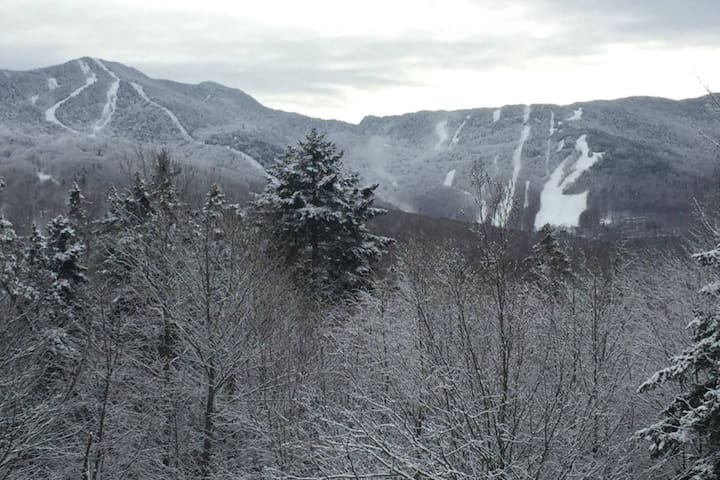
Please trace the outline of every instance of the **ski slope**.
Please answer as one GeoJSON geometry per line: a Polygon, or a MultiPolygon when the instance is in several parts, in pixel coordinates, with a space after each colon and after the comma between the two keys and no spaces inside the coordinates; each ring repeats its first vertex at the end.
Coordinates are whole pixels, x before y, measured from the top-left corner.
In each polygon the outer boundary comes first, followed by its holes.
{"type": "Polygon", "coordinates": [[[164,112],[179,131],[184,139],[189,142],[196,142],[190,135],[174,113],[169,109],[151,100],[145,92],[142,86],[134,82],[130,82],[133,88],[139,96],[149,104],[159,109],[164,112]]]}
{"type": "Polygon", "coordinates": [[[98,58],[92,60],[104,71],[113,78],[113,81],[108,89],[106,96],[106,102],[103,108],[101,118],[96,123],[93,128],[95,133],[99,132],[109,124],[116,110],[117,102],[117,97],[121,79],[98,58]]]}
{"type": "Polygon", "coordinates": [[[60,127],[73,133],[79,134],[82,133],[64,124],[58,120],[56,115],[58,108],[71,99],[76,97],[86,89],[97,82],[97,76],[83,60],[78,60],[78,63],[82,71],[86,76],[85,84],[75,90],[67,97],[61,100],[45,111],[45,118],[47,122],[55,124],[60,127]]]}
{"type": "Polygon", "coordinates": [[[544,186],[540,198],[540,208],[535,219],[534,226],[537,231],[546,224],[574,228],[579,226],[580,216],[587,208],[587,191],[577,194],[565,194],[564,191],[597,162],[602,159],[603,153],[597,152],[591,154],[587,141],[587,136],[583,135],[576,140],[575,149],[580,154],[573,167],[572,171],[563,178],[566,167],[571,157],[567,157],[554,171],[544,186]]]}
{"type": "Polygon", "coordinates": [[[443,146],[448,139],[449,135],[447,129],[447,119],[437,123],[435,127],[435,133],[438,137],[438,141],[433,148],[437,151],[440,151],[444,149],[443,146]]]}
{"type": "Polygon", "coordinates": [[[447,173],[444,180],[443,185],[447,187],[452,187],[454,182],[454,180],[456,173],[456,169],[453,169],[447,173]]]}

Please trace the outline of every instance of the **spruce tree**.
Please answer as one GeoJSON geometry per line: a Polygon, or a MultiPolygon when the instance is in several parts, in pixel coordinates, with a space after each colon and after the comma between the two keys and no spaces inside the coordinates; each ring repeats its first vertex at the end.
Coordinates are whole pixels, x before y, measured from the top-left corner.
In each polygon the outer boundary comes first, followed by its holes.
{"type": "Polygon", "coordinates": [[[562,285],[572,277],[571,263],[568,256],[561,246],[555,229],[547,223],[539,232],[540,239],[532,248],[533,253],[531,257],[530,274],[534,279],[544,284],[549,284],[554,295],[559,295],[562,285]]]}
{"type": "Polygon", "coordinates": [[[61,307],[71,307],[79,285],[87,281],[85,274],[86,267],[81,264],[81,256],[84,250],[82,243],[78,239],[77,234],[69,219],[63,216],[58,216],[50,221],[46,227],[47,237],[47,248],[48,268],[53,275],[54,280],[51,290],[51,294],[61,307]]]}
{"type": "Polygon", "coordinates": [[[154,157],[154,171],[150,183],[150,195],[154,203],[159,211],[166,215],[174,216],[176,207],[179,205],[174,179],[179,172],[175,167],[167,150],[162,150],[154,157]]]}
{"type": "Polygon", "coordinates": [[[77,183],[74,183],[69,192],[68,211],[68,218],[73,222],[76,227],[83,227],[87,219],[87,213],[84,206],[86,202],[85,198],[77,183]]]}
{"type": "MultiPolygon", "coordinates": [[[[720,293],[720,279],[703,287],[700,291],[706,302],[704,308],[697,309],[689,327],[693,329],[692,344],[681,353],[673,357],[669,366],[657,372],[638,388],[640,392],[648,391],[670,381],[679,382],[683,390],[662,413],[661,421],[637,433],[640,437],[652,442],[651,451],[657,457],[681,453],[684,458],[693,462],[690,470],[674,478],[691,480],[720,480],[720,313],[718,309],[718,297],[720,293]]],[[[720,246],[714,249],[697,254],[693,256],[701,265],[717,269],[720,264],[720,246]]]]}
{"type": "Polygon", "coordinates": [[[297,147],[289,147],[283,159],[271,169],[269,183],[253,204],[266,217],[275,247],[302,278],[309,279],[314,285],[327,293],[335,294],[368,285],[371,264],[381,256],[391,239],[371,234],[365,224],[370,218],[386,212],[373,206],[376,185],[360,187],[357,174],[343,172],[342,153],[322,134],[313,129],[297,147]]]}

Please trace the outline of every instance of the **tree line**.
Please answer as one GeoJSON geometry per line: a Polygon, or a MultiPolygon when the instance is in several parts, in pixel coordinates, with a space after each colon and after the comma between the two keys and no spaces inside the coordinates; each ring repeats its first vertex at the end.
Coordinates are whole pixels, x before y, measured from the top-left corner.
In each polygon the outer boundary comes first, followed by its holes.
{"type": "Polygon", "coordinates": [[[191,205],[176,192],[178,169],[166,151],[156,155],[150,175],[136,174],[128,186],[109,191],[106,213],[90,219],[82,190],[71,188],[66,212],[21,238],[7,219],[0,218],[0,479],[268,479],[716,479],[720,471],[718,287],[701,267],[717,268],[717,249],[696,255],[697,266],[681,250],[633,253],[616,244],[602,265],[571,247],[550,226],[542,229],[529,257],[519,260],[511,251],[514,232],[483,223],[472,226],[479,254],[471,256],[453,242],[410,241],[399,244],[368,229],[367,221],[384,212],[373,205],[376,186],[361,187],[357,176],[342,169],[342,152],[314,130],[269,171],[267,188],[248,205],[230,204],[220,186],[212,185],[202,205],[191,205]],[[378,268],[380,258],[391,255],[386,267],[378,268]],[[696,315],[687,331],[687,315],[696,315]]]}

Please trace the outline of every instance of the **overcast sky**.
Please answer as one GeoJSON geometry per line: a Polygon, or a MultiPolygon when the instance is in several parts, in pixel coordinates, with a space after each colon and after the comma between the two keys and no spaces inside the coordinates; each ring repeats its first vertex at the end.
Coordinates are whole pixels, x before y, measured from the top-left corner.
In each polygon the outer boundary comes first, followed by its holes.
{"type": "Polygon", "coordinates": [[[720,0],[255,0],[251,1],[115,0],[0,0],[0,67],[20,70],[57,64],[82,56],[95,56],[131,65],[151,76],[193,83],[211,80],[242,89],[266,105],[321,117],[357,121],[367,114],[386,115],[428,109],[456,109],[519,103],[560,103],[635,95],[655,95],[681,99],[704,94],[700,79],[714,89],[720,89],[720,0]]]}

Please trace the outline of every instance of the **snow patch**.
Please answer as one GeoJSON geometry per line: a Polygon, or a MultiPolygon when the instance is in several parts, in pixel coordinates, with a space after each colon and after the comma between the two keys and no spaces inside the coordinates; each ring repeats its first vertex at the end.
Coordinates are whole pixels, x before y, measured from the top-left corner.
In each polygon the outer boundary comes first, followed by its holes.
{"type": "Polygon", "coordinates": [[[512,176],[508,183],[504,196],[494,216],[493,223],[497,226],[502,226],[506,224],[507,219],[501,217],[511,212],[515,195],[517,182],[522,164],[522,155],[525,144],[530,137],[531,127],[528,123],[531,111],[531,106],[527,105],[524,110],[523,119],[523,126],[519,140],[512,157],[512,163],[513,167],[512,176]]]}
{"type": "Polygon", "coordinates": [[[213,97],[213,96],[214,95],[210,94],[208,95],[203,99],[202,103],[205,103],[213,97]]]}
{"type": "Polygon", "coordinates": [[[529,207],[529,195],[530,181],[526,180],[525,184],[523,208],[526,209],[529,207]]]}
{"type": "Polygon", "coordinates": [[[600,220],[600,222],[599,222],[601,226],[609,226],[613,224],[613,220],[611,212],[607,212],[600,220]]]}
{"type": "Polygon", "coordinates": [[[42,183],[50,182],[55,183],[59,183],[55,180],[53,176],[45,173],[41,171],[37,171],[37,176],[38,180],[42,183]]]}
{"type": "Polygon", "coordinates": [[[34,95],[30,97],[30,101],[32,105],[36,105],[37,103],[38,98],[39,100],[39,95],[34,95]]]}
{"type": "Polygon", "coordinates": [[[443,144],[447,141],[448,137],[447,126],[447,119],[437,123],[435,127],[435,133],[439,139],[434,148],[437,152],[443,149],[443,144]]]}
{"type": "Polygon", "coordinates": [[[452,187],[454,180],[456,172],[456,168],[447,173],[444,180],[443,185],[447,187],[452,187]]]}
{"type": "Polygon", "coordinates": [[[555,128],[555,118],[554,113],[552,110],[550,113],[550,121],[549,136],[552,136],[554,133],[556,129],[555,128]]]}
{"type": "Polygon", "coordinates": [[[576,142],[575,148],[579,153],[579,157],[576,161],[571,172],[563,178],[565,168],[570,158],[570,155],[558,166],[544,186],[540,198],[540,209],[536,216],[534,224],[536,230],[548,223],[555,226],[578,227],[580,216],[587,208],[587,191],[577,194],[564,194],[565,189],[573,184],[580,176],[602,158],[603,152],[590,153],[586,135],[582,135],[576,142]]]}
{"type": "Polygon", "coordinates": [[[47,81],[48,89],[51,90],[51,91],[57,89],[59,85],[56,79],[52,77],[49,77],[47,81]]]}
{"type": "Polygon", "coordinates": [[[574,111],[572,115],[568,118],[567,117],[567,121],[577,121],[582,119],[583,111],[582,107],[580,107],[574,111]]]}
{"type": "Polygon", "coordinates": [[[454,144],[455,146],[459,141],[459,136],[467,121],[467,119],[462,121],[462,122],[456,130],[452,138],[451,143],[448,147],[448,150],[450,150],[454,144]]]}
{"type": "Polygon", "coordinates": [[[557,148],[557,152],[559,152],[565,148],[565,139],[561,139],[561,140],[558,144],[557,148]]]}
{"type": "Polygon", "coordinates": [[[502,108],[498,108],[493,112],[493,116],[492,123],[497,123],[501,118],[502,112],[502,108]]]}
{"type": "Polygon", "coordinates": [[[75,90],[67,97],[58,102],[45,111],[46,122],[53,123],[73,133],[79,134],[80,133],[59,121],[56,116],[57,109],[69,100],[77,96],[86,89],[97,82],[97,76],[84,61],[78,59],[78,63],[81,69],[86,76],[86,80],[85,84],[75,90]]]}
{"type": "Polygon", "coordinates": [[[93,128],[96,133],[109,124],[116,110],[117,100],[117,96],[120,84],[120,78],[100,60],[96,58],[93,60],[96,64],[113,78],[113,82],[108,89],[106,96],[106,100],[101,117],[93,128]]]}

